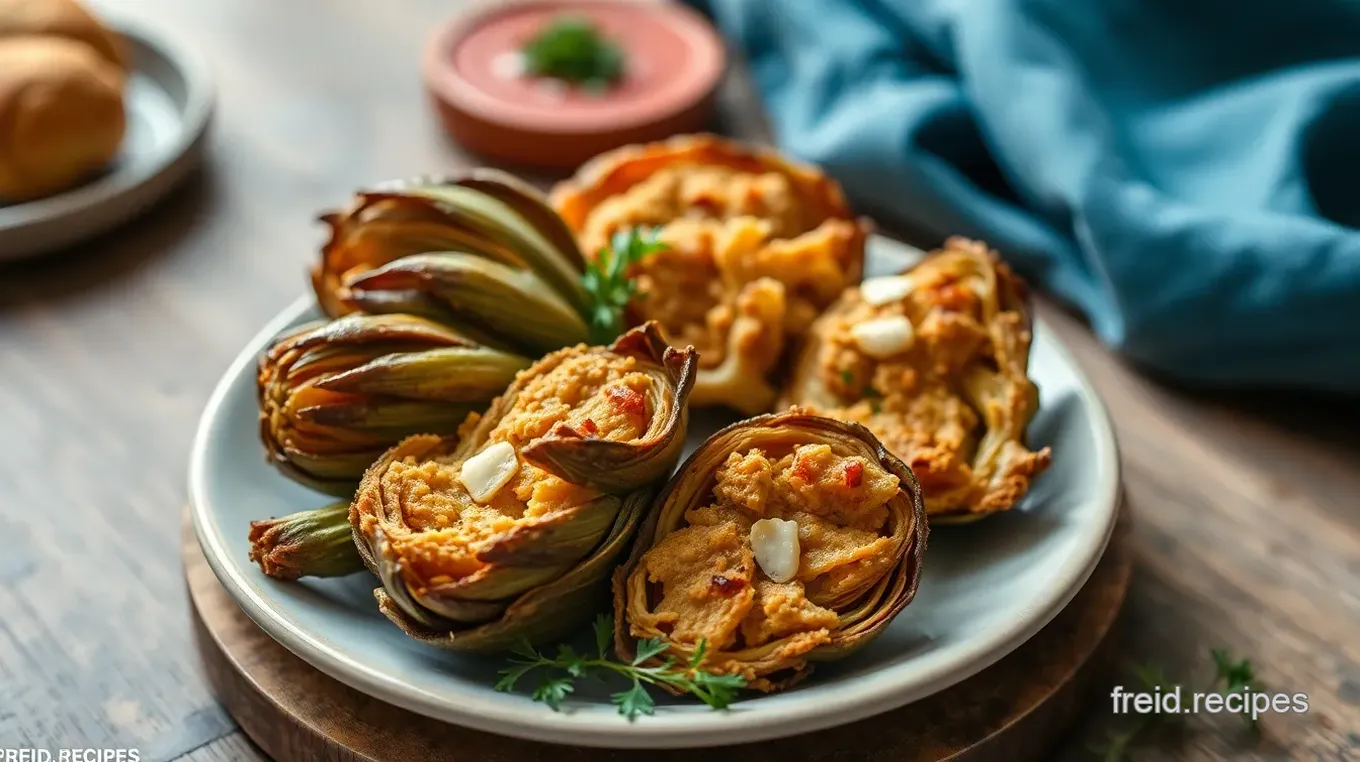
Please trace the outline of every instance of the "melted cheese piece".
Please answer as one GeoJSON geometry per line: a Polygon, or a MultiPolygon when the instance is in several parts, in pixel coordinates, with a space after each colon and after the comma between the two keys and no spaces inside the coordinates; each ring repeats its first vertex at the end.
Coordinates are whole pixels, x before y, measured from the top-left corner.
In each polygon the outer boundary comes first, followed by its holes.
{"type": "Polygon", "coordinates": [[[508,442],[501,441],[491,444],[480,452],[464,461],[460,471],[459,478],[473,500],[480,504],[484,504],[491,500],[517,473],[519,465],[515,448],[508,442]]]}
{"type": "Polygon", "coordinates": [[[900,275],[871,278],[860,283],[860,291],[862,299],[870,305],[879,306],[901,300],[911,293],[915,287],[914,282],[907,276],[900,275]]]}
{"type": "Polygon", "coordinates": [[[859,323],[850,329],[851,336],[859,347],[866,355],[878,359],[885,359],[905,351],[913,345],[915,337],[912,323],[904,316],[891,316],[859,323]]]}
{"type": "Polygon", "coordinates": [[[796,521],[771,518],[757,521],[751,526],[750,535],[751,546],[757,563],[766,576],[776,583],[783,583],[793,580],[797,575],[800,559],[800,548],[798,536],[798,525],[796,521]]]}

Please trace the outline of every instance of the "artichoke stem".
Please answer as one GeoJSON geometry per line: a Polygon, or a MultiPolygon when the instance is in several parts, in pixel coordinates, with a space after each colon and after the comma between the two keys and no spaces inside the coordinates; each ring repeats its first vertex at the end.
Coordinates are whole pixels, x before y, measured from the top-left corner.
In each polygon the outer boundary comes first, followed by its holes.
{"type": "Polygon", "coordinates": [[[349,517],[349,501],[341,501],[319,509],[300,512],[284,517],[252,522],[249,535],[251,560],[257,563],[266,575],[277,579],[292,580],[307,576],[322,577],[342,576],[365,570],[365,566],[353,539],[349,517]]]}

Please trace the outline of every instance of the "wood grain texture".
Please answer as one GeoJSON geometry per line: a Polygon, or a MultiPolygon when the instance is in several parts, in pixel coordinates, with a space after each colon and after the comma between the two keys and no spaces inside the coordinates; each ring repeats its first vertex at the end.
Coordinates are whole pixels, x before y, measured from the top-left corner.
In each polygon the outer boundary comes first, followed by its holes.
{"type": "Polygon", "coordinates": [[[1133,558],[1128,510],[1123,510],[1104,559],[1074,601],[1051,623],[1010,656],[967,681],[920,702],[874,718],[802,736],[731,747],[666,751],[611,751],[566,747],[500,737],[435,721],[375,700],[318,672],[270,638],[244,614],[213,575],[186,520],[183,547],[186,577],[194,610],[196,641],[211,685],[250,738],[281,762],[296,762],[318,758],[357,762],[524,762],[549,759],[564,762],[606,759],[616,762],[681,762],[699,754],[716,762],[780,762],[791,759],[854,759],[869,762],[1041,762],[1078,713],[1109,656],[1110,634],[1129,585],[1133,558]]]}
{"type": "MultiPolygon", "coordinates": [[[[214,760],[253,758],[205,686],[194,656],[177,550],[188,444],[212,385],[242,344],[303,289],[303,272],[323,236],[311,218],[371,180],[463,167],[476,161],[449,145],[425,104],[418,73],[423,35],[456,5],[452,0],[193,0],[92,0],[97,8],[158,24],[204,53],[216,75],[220,98],[207,170],[152,215],[105,238],[42,261],[0,268],[0,614],[0,747],[134,746],[152,761],[215,753],[214,760]]],[[[1128,495],[1139,517],[1134,531],[1137,567],[1119,649],[1124,664],[1155,660],[1173,674],[1204,681],[1209,647],[1222,646],[1253,657],[1271,688],[1309,693],[1312,712],[1266,717],[1259,745],[1244,739],[1232,718],[1196,717],[1139,752],[1141,760],[1345,760],[1360,754],[1360,402],[1325,399],[1178,391],[1141,376],[1102,350],[1078,322],[1052,307],[1043,312],[1074,350],[1108,402],[1120,438],[1128,495]]],[[[756,103],[738,82],[722,92],[723,127],[743,137],[764,129],[756,103]]],[[[1094,697],[1083,730],[1068,743],[1062,762],[1093,759],[1085,747],[1125,722],[1094,697]]]]}

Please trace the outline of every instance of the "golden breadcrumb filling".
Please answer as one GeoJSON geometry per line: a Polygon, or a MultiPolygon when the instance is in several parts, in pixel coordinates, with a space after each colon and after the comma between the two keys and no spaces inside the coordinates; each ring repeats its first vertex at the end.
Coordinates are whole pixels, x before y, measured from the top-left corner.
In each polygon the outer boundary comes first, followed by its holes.
{"type": "MultiPolygon", "coordinates": [[[[659,236],[670,248],[643,259],[631,272],[640,292],[632,307],[634,320],[657,320],[672,345],[693,345],[700,352],[700,369],[713,369],[729,361],[741,363],[720,377],[727,384],[756,383],[775,363],[787,336],[799,337],[848,284],[847,271],[858,229],[853,221],[840,219],[807,220],[788,177],[778,172],[746,173],[720,166],[681,164],[662,169],[624,192],[604,200],[587,216],[579,239],[588,256],[596,256],[615,232],[636,227],[660,228],[659,236]]],[[[704,376],[699,377],[696,404],[707,404],[704,376]]]]}
{"type": "MultiPolygon", "coordinates": [[[[391,539],[396,550],[417,576],[435,584],[468,576],[483,567],[477,553],[518,526],[532,524],[560,510],[576,506],[598,497],[596,491],[567,481],[519,457],[519,448],[565,424],[584,436],[616,441],[635,440],[648,430],[653,412],[647,398],[650,377],[636,370],[638,359],[588,354],[569,357],[548,372],[529,379],[482,447],[504,441],[514,446],[519,467],[514,475],[485,505],[475,502],[459,478],[465,458],[446,457],[420,462],[411,457],[390,464],[381,479],[381,488],[389,499],[396,495],[402,508],[404,523],[412,533],[391,539]]],[[[474,414],[462,427],[465,434],[478,420],[474,414]]]]}
{"type": "Polygon", "coordinates": [[[968,269],[946,267],[921,267],[908,273],[913,289],[903,298],[875,306],[852,294],[847,307],[826,315],[816,329],[822,342],[818,360],[819,383],[839,401],[840,407],[821,406],[814,400],[795,400],[813,412],[866,425],[888,449],[911,467],[920,482],[928,513],[985,513],[1011,507],[1027,490],[1031,478],[1048,466],[1049,451],[1030,452],[1019,440],[1033,407],[1032,387],[1021,371],[998,368],[996,341],[1014,338],[1027,331],[1015,311],[986,316],[981,286],[968,269]],[[910,347],[889,357],[873,357],[863,352],[851,330],[856,326],[896,315],[911,321],[914,338],[910,347]],[[1016,432],[995,431],[1007,439],[987,458],[978,459],[979,449],[988,428],[989,420],[1014,423],[1016,432]],[[983,386],[992,392],[985,403],[978,403],[983,386]]]}
{"type": "MultiPolygon", "coordinates": [[[[641,567],[654,587],[655,606],[633,617],[634,622],[664,631],[676,642],[692,645],[705,638],[712,653],[754,648],[780,639],[786,656],[796,656],[829,641],[840,620],[837,612],[878,581],[894,565],[893,540],[885,534],[888,517],[887,503],[898,494],[898,478],[863,457],[838,455],[826,444],[808,444],[781,455],[757,449],[731,454],[715,475],[710,504],[685,512],[686,525],[667,535],[641,558],[641,567]],[[765,517],[796,521],[800,553],[794,579],[775,583],[759,566],[750,538],[751,524],[765,517]]],[[[741,671],[740,662],[714,667],[741,671]]]]}

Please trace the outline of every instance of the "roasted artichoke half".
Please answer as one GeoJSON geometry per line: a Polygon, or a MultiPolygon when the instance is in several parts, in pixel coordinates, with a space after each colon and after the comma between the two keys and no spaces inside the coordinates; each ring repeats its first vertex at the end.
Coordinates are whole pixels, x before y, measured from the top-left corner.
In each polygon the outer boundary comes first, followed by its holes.
{"type": "Polygon", "coordinates": [[[861,276],[868,223],[851,215],[839,185],[815,168],[788,160],[776,153],[703,134],[622,148],[597,157],[552,191],[551,201],[588,256],[598,257],[620,230],[653,228],[667,248],[630,265],[637,292],[627,312],[631,322],[658,320],[671,343],[696,346],[701,356],[692,402],[696,406],[723,405],[749,415],[768,411],[778,392],[770,376],[787,348],[804,334],[816,316],[861,276]]]}
{"type": "Polygon", "coordinates": [[[313,289],[324,312],[333,318],[354,312],[422,315],[454,327],[482,344],[533,356],[588,340],[589,297],[581,283],[585,263],[570,230],[534,188],[503,172],[481,168],[463,175],[391,183],[359,194],[347,210],[328,212],[320,218],[330,227],[330,238],[312,272],[313,289]]]}
{"type": "Polygon", "coordinates": [[[780,402],[839,419],[864,424],[896,455],[910,465],[920,482],[931,521],[964,523],[1013,507],[1051,460],[1049,447],[1034,452],[1026,446],[1026,428],[1039,407],[1037,387],[1026,375],[1033,329],[1027,287],[985,244],[955,237],[904,274],[870,279],[851,289],[814,324],[780,402]]]}
{"type": "Polygon", "coordinates": [[[309,323],[280,335],[259,360],[257,379],[261,437],[271,462],[295,480],[332,495],[350,496],[368,466],[397,441],[416,433],[453,433],[471,411],[483,409],[531,362],[522,356],[481,346],[456,330],[410,315],[353,315],[328,322],[309,323]]]}
{"type": "Polygon", "coordinates": [[[590,618],[607,592],[609,574],[626,550],[658,485],[674,467],[685,440],[686,402],[694,378],[695,352],[668,347],[653,324],[627,332],[609,348],[577,346],[550,354],[522,373],[482,416],[471,416],[457,437],[415,436],[400,443],[370,467],[353,501],[350,518],[363,563],[383,581],[376,593],[381,610],[410,636],[453,651],[505,651],[520,637],[536,644],[564,636],[590,618]]]}
{"type": "Polygon", "coordinates": [[[910,469],[888,452],[864,426],[793,411],[743,420],[716,433],[697,450],[671,479],[642,529],[630,558],[614,575],[616,649],[625,660],[636,656],[636,639],[658,638],[669,648],[648,663],[672,657],[686,662],[703,643],[705,671],[742,675],[750,688],[768,692],[786,688],[807,675],[813,662],[843,658],[881,633],[915,596],[928,532],[919,486],[910,469]]]}

